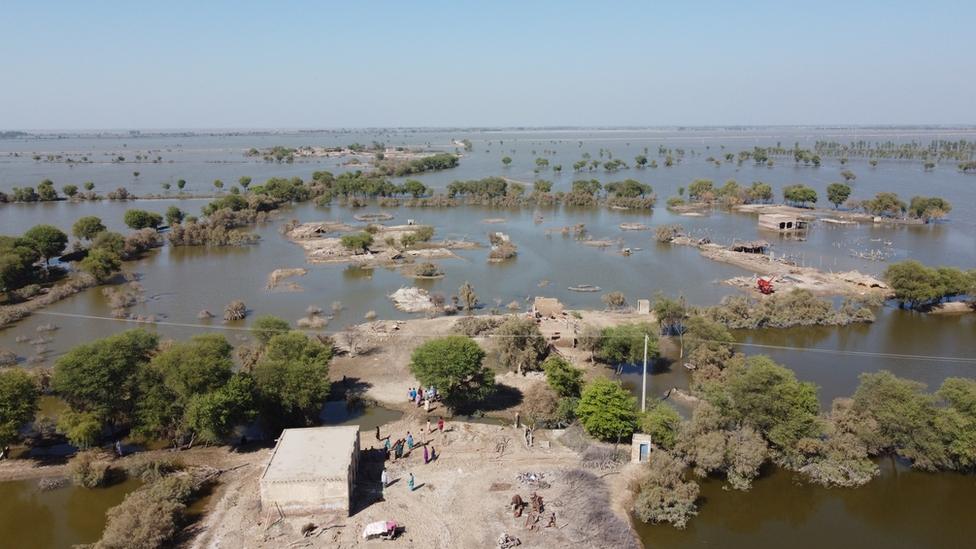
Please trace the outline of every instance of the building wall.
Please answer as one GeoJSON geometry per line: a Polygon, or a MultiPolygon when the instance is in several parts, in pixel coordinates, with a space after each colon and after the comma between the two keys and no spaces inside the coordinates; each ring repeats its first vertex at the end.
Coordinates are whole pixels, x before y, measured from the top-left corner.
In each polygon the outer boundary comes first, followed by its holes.
{"type": "Polygon", "coordinates": [[[262,480],[260,484],[260,497],[263,510],[271,510],[276,508],[276,504],[285,513],[291,515],[311,514],[325,510],[341,511],[346,513],[350,512],[358,470],[358,460],[360,453],[360,444],[358,436],[353,445],[347,473],[344,477],[323,478],[304,481],[277,482],[262,480]]]}

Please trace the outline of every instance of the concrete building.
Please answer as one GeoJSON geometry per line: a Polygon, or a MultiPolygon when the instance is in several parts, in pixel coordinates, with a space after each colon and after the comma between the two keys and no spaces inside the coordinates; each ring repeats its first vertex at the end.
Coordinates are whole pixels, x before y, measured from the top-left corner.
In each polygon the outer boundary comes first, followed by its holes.
{"type": "Polygon", "coordinates": [[[654,449],[654,446],[650,435],[641,433],[635,433],[632,438],[631,461],[633,463],[642,463],[648,461],[650,454],[654,449]]]}
{"type": "Polygon", "coordinates": [[[798,216],[782,214],[760,214],[758,221],[759,228],[781,232],[789,232],[806,230],[809,225],[809,220],[802,218],[798,216]]]}
{"type": "Polygon", "coordinates": [[[356,479],[360,447],[358,426],[342,426],[286,429],[282,432],[267,466],[260,479],[260,490],[261,504],[264,510],[281,509],[285,514],[294,515],[308,514],[331,510],[349,513],[356,479]]]}

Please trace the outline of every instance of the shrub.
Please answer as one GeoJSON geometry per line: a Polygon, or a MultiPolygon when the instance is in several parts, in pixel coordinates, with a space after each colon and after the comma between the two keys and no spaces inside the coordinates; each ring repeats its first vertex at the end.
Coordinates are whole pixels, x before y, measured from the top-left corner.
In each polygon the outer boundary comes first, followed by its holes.
{"type": "Polygon", "coordinates": [[[700,489],[696,482],[685,481],[683,472],[684,465],[665,451],[655,451],[650,456],[645,476],[641,481],[639,493],[634,505],[635,513],[640,520],[646,523],[668,523],[678,528],[684,528],[690,518],[697,514],[697,501],[700,489]]]}
{"type": "Polygon", "coordinates": [[[111,469],[109,461],[103,456],[99,450],[87,450],[78,453],[68,464],[68,474],[74,484],[80,486],[87,488],[94,488],[105,485],[109,479],[111,469]]]}
{"type": "Polygon", "coordinates": [[[193,482],[188,475],[174,475],[152,483],[127,495],[123,503],[107,511],[107,523],[101,539],[94,545],[94,549],[155,549],[165,546],[178,531],[184,519],[185,508],[194,491],[193,482]]]}
{"type": "Polygon", "coordinates": [[[543,362],[542,367],[546,374],[548,384],[560,397],[579,397],[582,385],[582,381],[583,371],[575,367],[565,359],[555,354],[549,357],[543,362]]]}

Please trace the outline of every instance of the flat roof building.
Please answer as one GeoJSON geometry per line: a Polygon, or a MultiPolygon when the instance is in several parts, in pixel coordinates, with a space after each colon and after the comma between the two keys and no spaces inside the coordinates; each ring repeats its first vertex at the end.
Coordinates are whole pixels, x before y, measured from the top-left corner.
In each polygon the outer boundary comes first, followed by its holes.
{"type": "Polygon", "coordinates": [[[809,223],[807,219],[792,215],[780,214],[760,214],[758,221],[759,228],[782,232],[807,230],[809,223]]]}
{"type": "Polygon", "coordinates": [[[286,429],[281,433],[268,464],[260,479],[260,494],[262,508],[266,510],[280,508],[283,513],[291,515],[308,514],[331,510],[350,512],[357,471],[360,447],[358,426],[341,426],[286,429]]]}

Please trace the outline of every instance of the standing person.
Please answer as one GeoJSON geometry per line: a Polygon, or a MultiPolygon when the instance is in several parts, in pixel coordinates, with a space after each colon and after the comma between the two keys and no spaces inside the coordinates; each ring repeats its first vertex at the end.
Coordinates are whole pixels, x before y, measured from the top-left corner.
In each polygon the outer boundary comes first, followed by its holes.
{"type": "Polygon", "coordinates": [[[425,444],[424,449],[424,464],[428,464],[430,459],[429,457],[428,448],[425,444]]]}
{"type": "Polygon", "coordinates": [[[413,473],[409,474],[407,485],[410,492],[414,491],[415,485],[415,481],[413,473]]]}
{"type": "Polygon", "coordinates": [[[425,431],[427,432],[431,432],[431,423],[429,417],[426,421],[426,427],[425,431]]]}
{"type": "Polygon", "coordinates": [[[437,458],[437,455],[434,447],[432,445],[430,448],[430,456],[429,461],[432,462],[437,458]]]}
{"type": "Polygon", "coordinates": [[[413,387],[409,388],[407,393],[408,395],[408,401],[410,401],[412,402],[414,397],[413,394],[413,387]]]}
{"type": "Polygon", "coordinates": [[[381,473],[381,482],[382,486],[384,489],[388,486],[389,482],[388,473],[385,467],[385,465],[381,473]]]}
{"type": "Polygon", "coordinates": [[[115,443],[115,450],[118,457],[123,457],[123,451],[121,443],[118,439],[115,443]]]}
{"type": "Polygon", "coordinates": [[[375,434],[376,440],[380,440],[380,427],[378,426],[376,426],[375,434]]]}
{"type": "Polygon", "coordinates": [[[391,446],[390,437],[387,437],[384,442],[384,450],[386,451],[387,455],[387,459],[389,459],[390,455],[391,446]]]}
{"type": "Polygon", "coordinates": [[[442,416],[440,416],[438,420],[438,430],[443,433],[445,424],[444,420],[442,416]]]}
{"type": "Polygon", "coordinates": [[[416,407],[420,407],[422,402],[421,393],[417,391],[416,395],[415,400],[416,407]]]}
{"type": "Polygon", "coordinates": [[[430,403],[431,401],[429,397],[424,399],[424,404],[425,412],[428,413],[430,412],[430,403]]]}
{"type": "Polygon", "coordinates": [[[406,441],[408,448],[412,450],[412,449],[414,445],[414,440],[412,435],[408,430],[406,441]]]}

